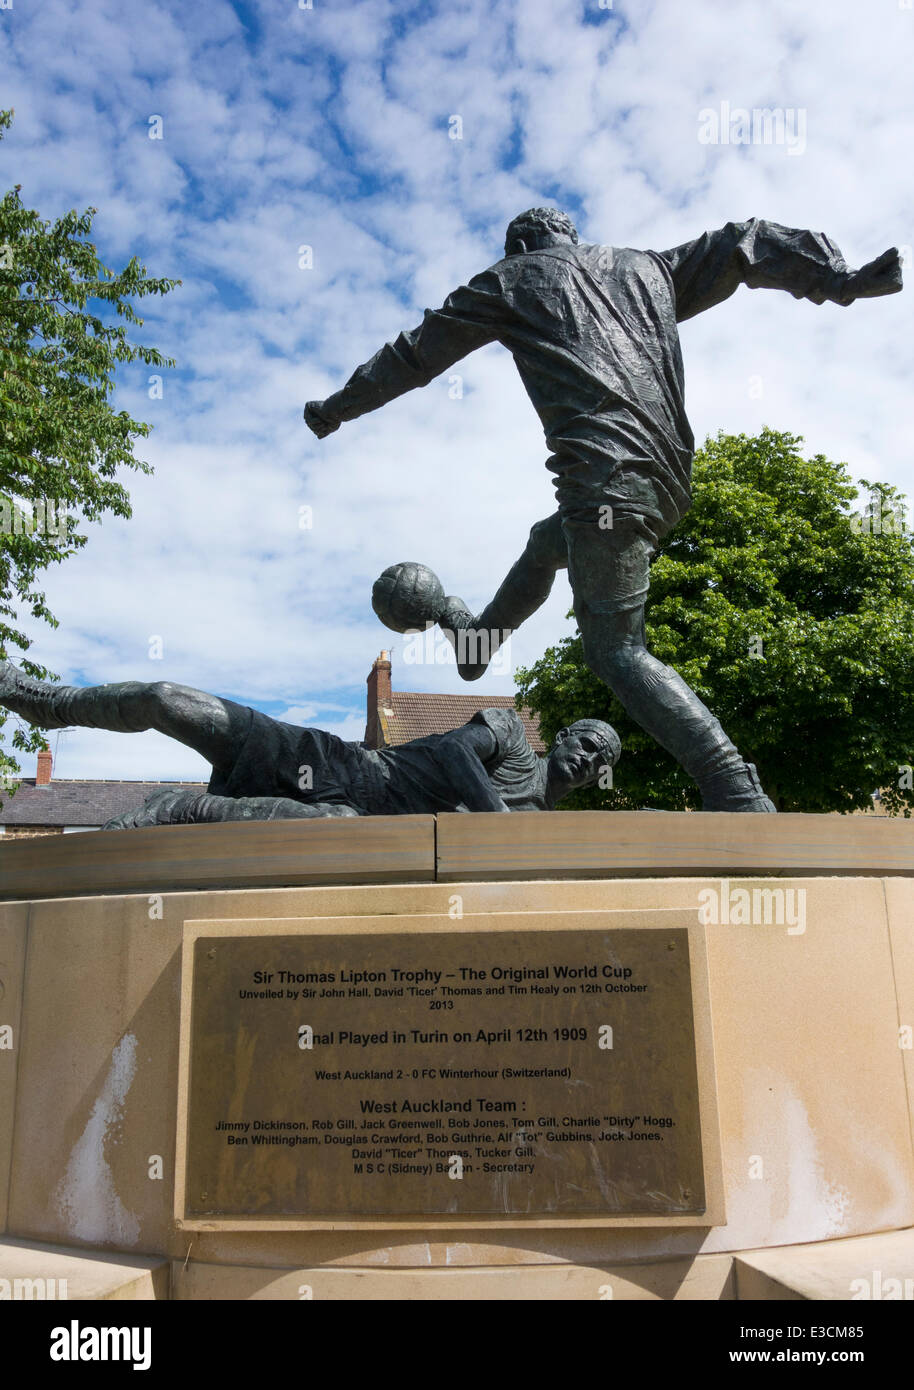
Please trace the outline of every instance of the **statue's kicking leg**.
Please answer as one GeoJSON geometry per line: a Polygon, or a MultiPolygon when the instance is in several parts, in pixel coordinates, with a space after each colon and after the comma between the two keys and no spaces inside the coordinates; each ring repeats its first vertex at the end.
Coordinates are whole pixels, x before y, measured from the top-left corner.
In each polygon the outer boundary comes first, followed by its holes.
{"type": "Polygon", "coordinates": [[[680,676],[646,650],[643,608],[649,585],[649,565],[658,543],[649,526],[619,518],[614,529],[602,530],[596,523],[565,518],[563,525],[568,544],[569,572],[586,663],[613,691],[629,715],[682,765],[701,789],[704,811],[746,811],[773,812],[776,808],[764,794],[753,765],[746,764],[720,724],[680,676]]]}
{"type": "Polygon", "coordinates": [[[245,733],[250,714],[244,707],[192,688],[168,682],[127,682],[82,688],[52,684],[28,678],[9,663],[0,663],[0,704],[32,724],[48,729],[76,726],[123,732],[156,730],[199,752],[214,768],[231,768],[237,748],[245,733]]]}
{"type": "Polygon", "coordinates": [[[438,623],[455,650],[459,675],[466,680],[475,680],[482,676],[498,649],[517,628],[545,602],[551,591],[556,572],[568,564],[567,546],[560,517],[558,513],[533,525],[524,552],[512,567],[493,599],[479,614],[474,616],[460,597],[448,596],[438,623]]]}

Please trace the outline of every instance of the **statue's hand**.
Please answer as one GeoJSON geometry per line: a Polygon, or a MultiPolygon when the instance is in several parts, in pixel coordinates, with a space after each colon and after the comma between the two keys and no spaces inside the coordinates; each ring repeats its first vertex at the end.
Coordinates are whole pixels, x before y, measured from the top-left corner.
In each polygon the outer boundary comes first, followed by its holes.
{"type": "Polygon", "coordinates": [[[321,439],[338,429],[340,422],[329,417],[324,410],[325,403],[321,401],[312,401],[307,403],[304,409],[304,421],[316,436],[321,439]]]}
{"type": "Polygon", "coordinates": [[[882,296],[899,292],[903,288],[901,260],[897,248],[890,248],[877,258],[849,274],[842,287],[842,298],[853,299],[882,296]]]}

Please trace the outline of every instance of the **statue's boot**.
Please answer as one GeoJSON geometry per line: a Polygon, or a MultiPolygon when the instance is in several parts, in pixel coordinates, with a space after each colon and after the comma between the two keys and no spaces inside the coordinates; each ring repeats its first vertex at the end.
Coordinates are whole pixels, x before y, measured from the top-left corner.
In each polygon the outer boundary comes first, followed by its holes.
{"type": "Polygon", "coordinates": [[[777,808],[764,792],[754,764],[743,762],[741,767],[734,767],[705,780],[702,785],[703,800],[702,811],[737,811],[775,813],[777,808]]]}
{"type": "Polygon", "coordinates": [[[102,828],[106,830],[142,828],[165,824],[221,823],[248,820],[264,820],[339,817],[358,818],[360,813],[352,806],[336,803],[300,803],[283,797],[230,797],[202,792],[196,789],[166,788],[148,795],[143,805],[108,821],[102,828]]]}
{"type": "Polygon", "coordinates": [[[150,794],[141,806],[107,821],[101,829],[108,830],[144,828],[162,824],[185,823],[195,800],[199,799],[200,792],[174,788],[166,788],[150,794]]]}
{"type": "Polygon", "coordinates": [[[459,675],[466,680],[475,680],[482,676],[498,650],[514,631],[549,598],[557,570],[566,567],[569,560],[561,515],[557,512],[533,525],[523,553],[511,568],[493,599],[479,615],[473,615],[462,599],[456,596],[447,596],[437,622],[455,650],[459,675]]]}
{"type": "Polygon", "coordinates": [[[642,646],[605,647],[599,651],[596,660],[590,662],[591,668],[609,685],[631,717],[678,761],[700,787],[703,811],[776,812],[776,808],[763,791],[754,765],[746,763],[715,717],[676,671],[658,660],[642,646]]]}
{"type": "Polygon", "coordinates": [[[499,649],[515,630],[549,598],[556,571],[535,565],[524,555],[514,564],[492,600],[479,615],[474,616],[460,597],[448,596],[437,622],[455,650],[458,672],[464,680],[471,681],[481,677],[499,649]]]}
{"type": "Polygon", "coordinates": [[[0,705],[40,728],[57,729],[72,726],[99,728],[120,732],[140,732],[150,727],[142,701],[137,699],[148,687],[142,682],[127,682],[84,688],[59,685],[34,679],[25,675],[7,661],[0,664],[0,705]]]}

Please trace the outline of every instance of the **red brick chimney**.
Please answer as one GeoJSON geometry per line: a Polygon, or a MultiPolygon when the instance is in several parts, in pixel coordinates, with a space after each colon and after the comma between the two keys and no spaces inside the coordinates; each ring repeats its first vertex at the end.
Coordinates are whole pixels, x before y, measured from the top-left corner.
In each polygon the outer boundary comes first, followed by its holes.
{"type": "Polygon", "coordinates": [[[367,679],[367,711],[365,743],[369,748],[382,748],[388,746],[386,722],[392,712],[391,664],[389,651],[382,651],[374,663],[367,679]]]}
{"type": "Polygon", "coordinates": [[[37,759],[36,786],[46,786],[50,785],[52,778],[52,755],[50,749],[46,747],[38,753],[37,759]]]}

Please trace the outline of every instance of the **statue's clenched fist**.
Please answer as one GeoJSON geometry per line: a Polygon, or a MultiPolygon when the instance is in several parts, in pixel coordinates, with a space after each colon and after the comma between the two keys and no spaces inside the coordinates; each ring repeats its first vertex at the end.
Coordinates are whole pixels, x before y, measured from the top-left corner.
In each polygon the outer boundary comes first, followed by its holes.
{"type": "Polygon", "coordinates": [[[875,259],[857,270],[850,273],[844,284],[845,293],[852,299],[881,296],[899,292],[902,288],[902,271],[900,255],[897,248],[890,248],[875,259]]]}
{"type": "Polygon", "coordinates": [[[340,422],[331,418],[324,410],[325,403],[321,401],[312,401],[307,403],[304,409],[304,419],[306,424],[319,439],[325,437],[339,428],[340,422]]]}

